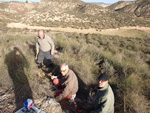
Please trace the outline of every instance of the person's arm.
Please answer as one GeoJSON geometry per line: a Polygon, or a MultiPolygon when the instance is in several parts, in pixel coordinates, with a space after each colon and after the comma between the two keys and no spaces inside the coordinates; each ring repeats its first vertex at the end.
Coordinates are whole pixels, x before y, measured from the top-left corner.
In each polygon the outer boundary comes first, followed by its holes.
{"type": "Polygon", "coordinates": [[[37,57],[39,53],[39,45],[38,40],[37,38],[36,45],[36,60],[37,58],[37,57]]]}
{"type": "Polygon", "coordinates": [[[48,36],[48,41],[51,47],[51,55],[55,54],[54,53],[55,46],[53,40],[52,41],[51,37],[48,36]]]}
{"type": "Polygon", "coordinates": [[[57,97],[56,96],[56,101],[59,101],[63,99],[69,94],[70,94],[70,92],[72,89],[73,88],[72,77],[69,77],[66,83],[66,85],[63,92],[57,97]]]}
{"type": "Polygon", "coordinates": [[[97,109],[90,112],[93,113],[106,113],[108,109],[106,104],[107,100],[107,98],[105,97],[101,98],[100,97],[96,104],[97,106],[96,107],[97,109]]]}

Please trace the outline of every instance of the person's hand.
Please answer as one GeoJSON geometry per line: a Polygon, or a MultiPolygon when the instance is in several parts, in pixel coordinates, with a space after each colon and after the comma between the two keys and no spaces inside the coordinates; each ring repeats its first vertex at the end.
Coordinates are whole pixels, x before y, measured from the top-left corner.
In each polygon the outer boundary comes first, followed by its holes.
{"type": "Polygon", "coordinates": [[[52,80],[58,77],[56,76],[52,76],[51,78],[52,80]]]}
{"type": "Polygon", "coordinates": [[[51,55],[54,55],[54,53],[55,52],[51,51],[51,55]]]}
{"type": "Polygon", "coordinates": [[[55,79],[56,78],[58,77],[56,76],[54,76],[50,73],[46,75],[50,76],[51,80],[55,79]]]}
{"type": "Polygon", "coordinates": [[[36,54],[35,59],[36,61],[38,57],[38,54],[36,54]]]}

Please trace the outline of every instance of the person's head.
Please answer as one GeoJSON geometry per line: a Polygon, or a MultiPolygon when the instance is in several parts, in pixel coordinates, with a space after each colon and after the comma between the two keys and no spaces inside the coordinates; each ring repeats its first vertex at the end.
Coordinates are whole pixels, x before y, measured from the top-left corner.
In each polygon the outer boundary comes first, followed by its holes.
{"type": "Polygon", "coordinates": [[[105,73],[101,74],[100,74],[98,78],[99,82],[99,87],[103,87],[107,85],[109,80],[109,75],[108,75],[105,73]]]}
{"type": "Polygon", "coordinates": [[[69,69],[68,64],[64,63],[62,65],[61,63],[60,70],[61,74],[64,76],[68,73],[69,69]]]}
{"type": "Polygon", "coordinates": [[[43,30],[39,30],[38,33],[39,38],[42,39],[43,39],[45,35],[44,36],[44,31],[43,30]]]}

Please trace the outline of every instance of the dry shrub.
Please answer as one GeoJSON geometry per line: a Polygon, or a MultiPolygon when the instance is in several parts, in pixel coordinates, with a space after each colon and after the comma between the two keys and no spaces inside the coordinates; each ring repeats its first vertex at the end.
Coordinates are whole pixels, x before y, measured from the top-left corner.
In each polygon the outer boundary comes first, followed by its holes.
{"type": "Polygon", "coordinates": [[[126,90],[135,91],[133,92],[137,91],[135,92],[139,92],[143,89],[142,88],[143,83],[141,77],[137,74],[132,74],[124,78],[123,84],[121,85],[123,85],[123,89],[126,90]]]}
{"type": "Polygon", "coordinates": [[[113,56],[115,61],[121,63],[122,63],[124,59],[124,55],[121,53],[115,53],[117,54],[113,54],[115,55],[113,56]]]}
{"type": "Polygon", "coordinates": [[[91,75],[93,75],[92,71],[93,73],[93,69],[95,69],[93,65],[96,65],[91,61],[94,60],[89,57],[86,57],[86,59],[84,58],[79,58],[73,55],[69,54],[67,53],[69,52],[64,52],[64,53],[58,60],[57,58],[57,63],[60,64],[64,62],[65,62],[69,65],[70,69],[72,69],[83,82],[87,85],[91,83],[92,82],[93,82],[94,77],[91,75]]]}
{"type": "Polygon", "coordinates": [[[33,80],[30,80],[30,86],[32,90],[34,99],[38,99],[48,97],[54,97],[54,93],[53,89],[52,85],[53,87],[52,81],[51,83],[48,79],[44,79],[40,78],[38,76],[34,78],[37,78],[33,80]]]}
{"type": "Polygon", "coordinates": [[[67,39],[65,35],[63,34],[57,34],[55,39],[54,39],[56,47],[56,48],[60,47],[58,48],[62,48],[66,47],[66,41],[67,43],[66,39],[67,39]]]}
{"type": "MultiPolygon", "coordinates": [[[[68,63],[70,68],[75,72],[78,77],[80,86],[84,84],[86,86],[96,83],[95,81],[100,72],[107,72],[111,77],[110,83],[113,85],[113,89],[116,93],[115,97],[117,110],[116,112],[123,112],[123,109],[126,109],[126,112],[130,113],[131,112],[138,112],[136,113],[148,112],[149,96],[150,89],[149,88],[149,78],[146,77],[149,75],[149,66],[146,60],[149,61],[149,54],[144,55],[144,51],[148,53],[149,47],[144,40],[142,40],[118,37],[114,36],[115,37],[96,35],[74,34],[60,33],[56,34],[54,39],[57,50],[61,50],[60,56],[55,60],[55,64],[59,65],[64,62],[68,63]],[[101,60],[105,61],[101,65],[100,71],[99,73],[99,68],[96,64],[101,60]],[[137,47],[135,47],[133,42],[137,41],[136,44],[141,44],[137,47]],[[123,108],[125,103],[126,108],[123,108]],[[125,102],[124,99],[124,94],[125,96],[125,102]]],[[[0,47],[2,46],[0,61],[1,65],[0,72],[2,73],[0,77],[1,83],[6,81],[9,82],[11,81],[9,75],[7,66],[4,62],[6,58],[6,54],[10,53],[16,44],[20,51],[22,51],[18,54],[22,53],[24,56],[28,65],[24,64],[25,61],[21,61],[17,59],[16,54],[13,55],[8,55],[7,59],[10,59],[6,62],[8,62],[18,69],[15,74],[20,74],[24,73],[29,80],[30,86],[32,90],[34,98],[44,98],[44,102],[46,103],[46,97],[53,96],[53,93],[51,88],[52,84],[48,80],[44,78],[39,80],[37,76],[39,71],[34,61],[34,57],[35,53],[32,49],[27,46],[31,45],[33,47],[34,43],[35,45],[35,41],[32,36],[16,35],[0,35],[0,39],[3,43],[0,42],[0,47]],[[33,42],[26,45],[26,41],[33,42]],[[23,68],[23,72],[18,70],[22,70],[23,68]]]]}
{"type": "Polygon", "coordinates": [[[146,73],[146,74],[150,73],[149,69],[149,65],[143,60],[139,54],[138,54],[135,56],[134,63],[139,65],[137,65],[137,70],[141,71],[139,72],[142,73],[146,73]]]}
{"type": "Polygon", "coordinates": [[[103,63],[100,67],[101,67],[101,73],[107,73],[112,76],[113,74],[114,76],[115,71],[114,67],[105,59],[103,63]]]}
{"type": "Polygon", "coordinates": [[[148,105],[149,107],[148,101],[144,95],[143,96],[143,91],[144,89],[142,88],[144,84],[144,82],[143,82],[141,77],[139,75],[135,74],[131,74],[130,76],[126,77],[124,81],[123,80],[122,88],[124,92],[124,96],[125,100],[124,99],[125,109],[130,112],[133,111],[131,112],[141,113],[145,113],[147,112],[149,108],[148,105]]]}
{"type": "Polygon", "coordinates": [[[68,63],[70,67],[84,83],[85,84],[87,85],[92,83],[94,80],[95,76],[94,74],[96,70],[97,69],[96,64],[99,60],[99,49],[95,46],[91,44],[88,45],[86,44],[84,39],[82,38],[78,39],[78,38],[78,36],[76,36],[77,39],[73,38],[70,35],[69,38],[64,38],[66,39],[62,42],[64,46],[63,49],[63,53],[57,61],[56,61],[59,65],[64,62],[68,63]]]}
{"type": "Polygon", "coordinates": [[[40,107],[40,111],[41,110],[47,113],[62,113],[62,110],[60,104],[51,98],[48,98],[48,99],[44,97],[42,98],[41,98],[37,100],[35,100],[36,105],[40,107]]]}
{"type": "Polygon", "coordinates": [[[131,109],[128,111],[133,111],[137,113],[148,113],[150,111],[148,102],[146,98],[142,95],[136,92],[132,91],[133,92],[129,91],[128,90],[126,97],[126,101],[125,102],[128,109],[131,109]]]}
{"type": "Polygon", "coordinates": [[[95,76],[93,72],[94,69],[95,71],[96,66],[93,65],[95,65],[92,61],[91,57],[86,57],[86,59],[82,58],[83,59],[78,59],[77,64],[79,65],[72,65],[72,66],[74,70],[78,75],[80,78],[84,83],[85,84],[88,86],[88,85],[93,83],[94,81],[95,76]]]}
{"type": "Polygon", "coordinates": [[[89,44],[81,47],[79,52],[78,55],[80,57],[86,58],[87,57],[91,57],[94,62],[98,62],[100,58],[100,53],[101,55],[102,50],[97,47],[96,46],[92,44],[89,44]]]}

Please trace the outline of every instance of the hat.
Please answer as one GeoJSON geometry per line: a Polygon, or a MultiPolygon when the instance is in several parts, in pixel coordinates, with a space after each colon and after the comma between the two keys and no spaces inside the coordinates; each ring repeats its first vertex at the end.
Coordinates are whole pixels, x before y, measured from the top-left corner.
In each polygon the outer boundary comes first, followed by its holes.
{"type": "Polygon", "coordinates": [[[108,77],[110,76],[105,73],[103,73],[99,75],[98,80],[101,80],[105,81],[109,80],[110,77],[108,77]]]}

